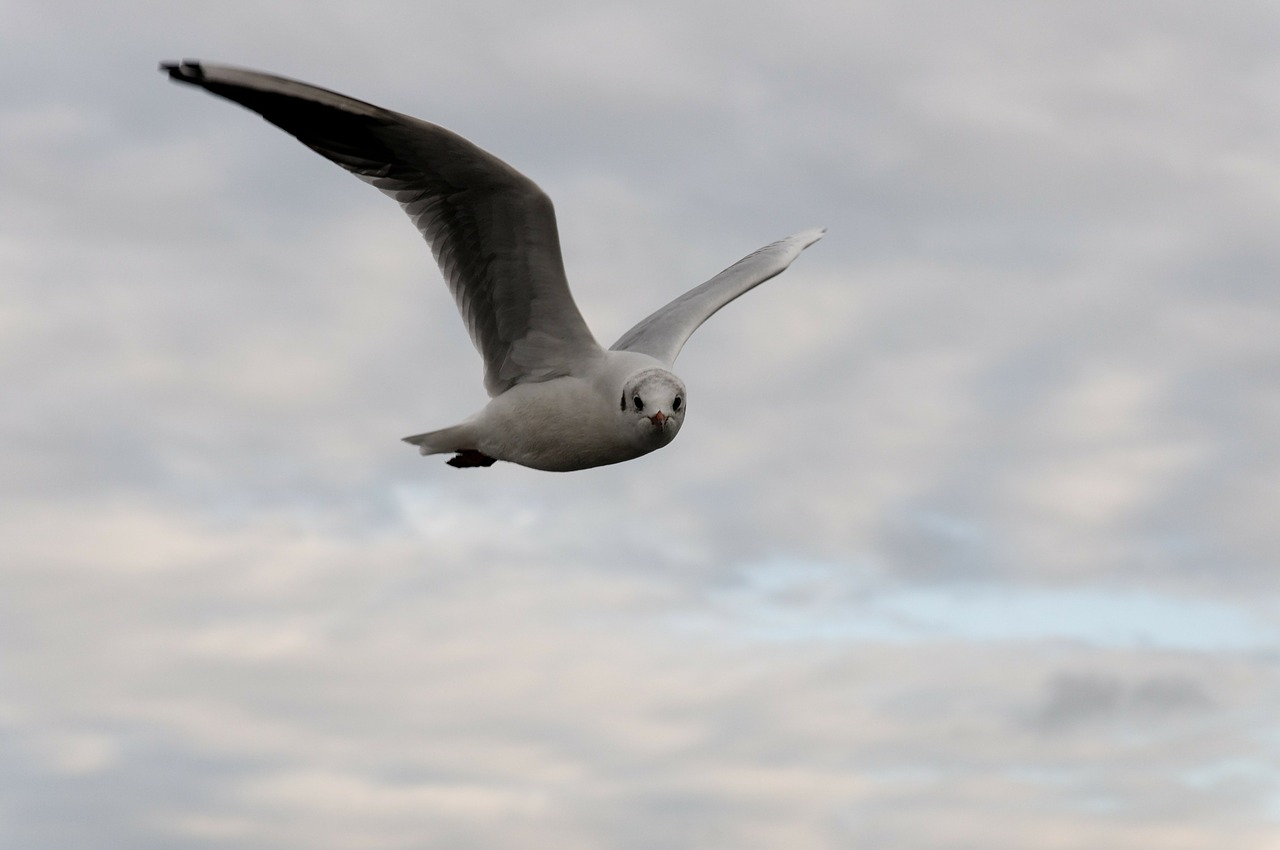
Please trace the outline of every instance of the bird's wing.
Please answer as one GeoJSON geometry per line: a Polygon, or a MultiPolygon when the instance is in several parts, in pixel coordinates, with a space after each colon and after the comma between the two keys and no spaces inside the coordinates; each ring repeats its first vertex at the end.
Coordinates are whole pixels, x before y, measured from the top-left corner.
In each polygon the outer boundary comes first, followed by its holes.
{"type": "Polygon", "coordinates": [[[552,202],[536,184],[510,166],[461,137],[441,127],[305,83],[245,69],[188,61],[160,65],[173,79],[195,85],[247,107],[324,156],[399,201],[428,242],[485,365],[485,386],[495,396],[517,383],[542,381],[569,373],[575,365],[599,356],[601,350],[573,301],[566,280],[552,202]]]}
{"type": "Polygon", "coordinates": [[[743,258],[711,279],[681,296],[647,317],[629,330],[612,346],[612,350],[634,351],[647,354],[671,366],[687,340],[697,328],[719,309],[756,286],[784,271],[805,249],[820,239],[826,232],[825,228],[815,228],[783,239],[766,246],[743,258]]]}

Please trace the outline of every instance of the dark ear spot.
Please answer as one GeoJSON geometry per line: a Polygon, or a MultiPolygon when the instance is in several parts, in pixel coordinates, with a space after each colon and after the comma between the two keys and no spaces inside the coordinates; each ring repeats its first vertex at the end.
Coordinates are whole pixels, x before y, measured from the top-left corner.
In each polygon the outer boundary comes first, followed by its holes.
{"type": "Polygon", "coordinates": [[[626,399],[625,390],[624,390],[621,397],[620,410],[625,412],[627,407],[626,403],[626,399]]]}

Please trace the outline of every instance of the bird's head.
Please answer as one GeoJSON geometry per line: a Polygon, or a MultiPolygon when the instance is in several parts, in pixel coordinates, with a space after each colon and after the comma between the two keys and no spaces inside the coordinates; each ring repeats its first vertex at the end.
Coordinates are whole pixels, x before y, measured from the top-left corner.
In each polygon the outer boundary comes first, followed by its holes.
{"type": "Polygon", "coordinates": [[[624,419],[628,430],[642,442],[655,448],[669,443],[676,435],[682,424],[686,407],[686,390],[680,379],[669,371],[659,368],[647,368],[629,376],[621,389],[619,412],[624,419]]]}

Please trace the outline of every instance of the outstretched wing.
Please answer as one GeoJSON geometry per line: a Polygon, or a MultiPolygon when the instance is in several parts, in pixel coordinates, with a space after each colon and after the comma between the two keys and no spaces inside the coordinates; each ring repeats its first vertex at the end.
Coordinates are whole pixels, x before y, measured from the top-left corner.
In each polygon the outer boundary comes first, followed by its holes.
{"type": "Polygon", "coordinates": [[[612,350],[626,350],[647,354],[671,366],[687,340],[697,328],[719,309],[756,286],[784,271],[805,249],[820,239],[826,232],[825,228],[817,228],[794,235],[768,245],[743,258],[708,281],[679,297],[646,318],[629,330],[612,346],[612,350]]]}
{"type": "Polygon", "coordinates": [[[599,355],[600,349],[572,299],[565,275],[552,202],[535,183],[505,163],[444,128],[309,84],[244,69],[188,61],[161,64],[174,80],[196,85],[251,109],[319,153],[397,200],[429,243],[474,342],[485,362],[485,386],[493,396],[518,383],[542,381],[569,373],[575,364],[599,355]]]}

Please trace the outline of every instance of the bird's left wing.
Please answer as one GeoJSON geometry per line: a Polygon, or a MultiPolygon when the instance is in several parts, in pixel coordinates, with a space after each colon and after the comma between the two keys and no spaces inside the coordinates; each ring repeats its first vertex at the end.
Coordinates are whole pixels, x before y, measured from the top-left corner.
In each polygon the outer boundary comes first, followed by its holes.
{"type": "Polygon", "coordinates": [[[161,65],[174,80],[195,85],[247,107],[324,156],[397,200],[429,243],[476,347],[485,361],[485,387],[494,396],[517,383],[542,381],[568,373],[573,367],[602,353],[574,302],[566,280],[552,203],[534,182],[504,162],[442,127],[302,82],[241,68],[186,61],[161,65]]]}
{"type": "Polygon", "coordinates": [[[785,270],[804,250],[825,235],[825,228],[815,228],[783,239],[766,246],[743,258],[708,281],[679,297],[646,318],[629,330],[612,346],[612,350],[633,351],[648,354],[671,367],[687,340],[698,327],[722,307],[751,289],[785,270]]]}

